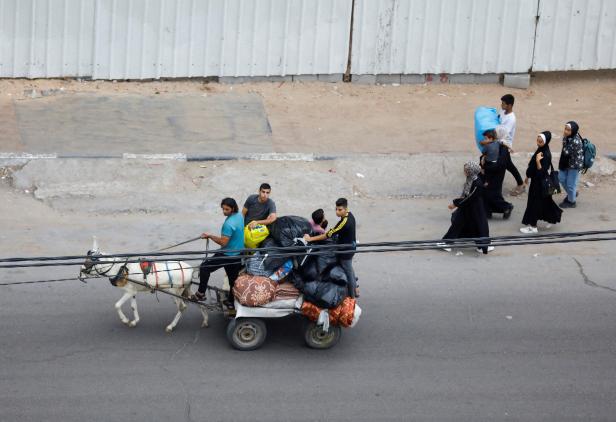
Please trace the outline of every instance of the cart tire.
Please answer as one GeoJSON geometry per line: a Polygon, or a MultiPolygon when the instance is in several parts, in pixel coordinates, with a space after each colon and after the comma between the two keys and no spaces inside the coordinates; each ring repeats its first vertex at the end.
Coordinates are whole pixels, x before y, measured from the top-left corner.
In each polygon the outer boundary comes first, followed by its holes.
{"type": "Polygon", "coordinates": [[[324,333],[321,326],[317,326],[315,322],[308,322],[305,327],[304,338],[308,347],[315,349],[328,349],[334,346],[339,342],[341,335],[341,327],[339,326],[330,325],[328,332],[324,333]]]}
{"type": "Polygon", "coordinates": [[[230,321],[227,328],[227,339],[236,350],[247,351],[255,350],[262,346],[267,336],[267,330],[265,322],[260,319],[254,318],[237,318],[230,321]]]}

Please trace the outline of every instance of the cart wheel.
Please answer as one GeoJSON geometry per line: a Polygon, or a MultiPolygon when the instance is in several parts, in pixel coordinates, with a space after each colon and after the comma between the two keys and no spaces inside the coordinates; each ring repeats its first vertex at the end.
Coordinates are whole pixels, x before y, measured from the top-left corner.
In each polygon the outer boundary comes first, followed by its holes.
{"type": "Polygon", "coordinates": [[[227,338],[233,347],[242,351],[249,351],[257,349],[264,343],[267,333],[266,325],[261,319],[253,318],[237,318],[230,321],[227,328],[227,338]]]}
{"type": "Polygon", "coordinates": [[[334,346],[339,342],[341,335],[341,327],[330,325],[328,332],[323,332],[322,327],[317,326],[315,322],[309,322],[306,324],[304,336],[306,344],[311,348],[318,349],[328,349],[334,346]]]}

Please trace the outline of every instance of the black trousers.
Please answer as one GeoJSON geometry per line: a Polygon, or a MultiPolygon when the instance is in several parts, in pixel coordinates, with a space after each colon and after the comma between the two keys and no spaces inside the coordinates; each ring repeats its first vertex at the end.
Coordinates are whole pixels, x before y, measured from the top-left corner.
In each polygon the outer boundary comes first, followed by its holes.
{"type": "Polygon", "coordinates": [[[506,157],[506,170],[510,172],[515,179],[517,184],[517,185],[521,185],[524,183],[522,178],[518,170],[514,164],[511,158],[511,155],[509,150],[507,150],[506,157]]]}
{"type": "Polygon", "coordinates": [[[200,272],[199,276],[200,280],[198,291],[205,294],[211,273],[223,267],[229,280],[230,290],[230,297],[233,298],[233,294],[232,290],[235,282],[242,267],[240,256],[236,257],[225,255],[221,252],[217,252],[212,256],[204,260],[200,266],[200,272]]]}
{"type": "Polygon", "coordinates": [[[347,286],[348,290],[348,296],[352,298],[356,298],[356,294],[357,282],[356,277],[352,263],[353,255],[349,256],[351,257],[344,256],[344,258],[340,257],[338,260],[340,265],[343,269],[347,278],[348,282],[347,286]]]}
{"type": "Polygon", "coordinates": [[[488,185],[486,188],[484,195],[484,201],[485,209],[489,217],[493,213],[505,213],[512,205],[512,204],[504,200],[502,193],[502,187],[506,172],[506,170],[501,167],[500,168],[492,169],[486,168],[486,181],[488,185]]]}

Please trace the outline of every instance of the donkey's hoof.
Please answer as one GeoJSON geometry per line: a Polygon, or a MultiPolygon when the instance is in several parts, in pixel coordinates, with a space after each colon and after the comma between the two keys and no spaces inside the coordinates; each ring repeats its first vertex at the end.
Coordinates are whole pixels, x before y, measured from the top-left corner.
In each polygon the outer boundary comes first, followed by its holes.
{"type": "Polygon", "coordinates": [[[173,331],[173,327],[171,326],[167,326],[165,329],[166,333],[171,333],[173,331]]]}
{"type": "Polygon", "coordinates": [[[122,319],[121,322],[126,325],[129,325],[130,323],[131,322],[127,319],[122,319]]]}
{"type": "Polygon", "coordinates": [[[209,326],[208,322],[204,322],[206,321],[202,322],[201,327],[202,328],[209,328],[209,326]]]}
{"type": "Polygon", "coordinates": [[[128,324],[128,326],[132,328],[136,326],[137,325],[137,321],[130,321],[128,324]]]}

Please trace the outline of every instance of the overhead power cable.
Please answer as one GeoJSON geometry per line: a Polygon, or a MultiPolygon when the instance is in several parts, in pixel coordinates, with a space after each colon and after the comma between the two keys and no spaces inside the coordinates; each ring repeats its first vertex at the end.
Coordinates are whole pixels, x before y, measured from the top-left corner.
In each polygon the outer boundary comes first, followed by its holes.
{"type": "MultiPolygon", "coordinates": [[[[429,250],[451,247],[463,248],[467,247],[532,245],[616,240],[616,230],[606,230],[604,231],[595,231],[546,234],[530,236],[504,236],[488,238],[471,238],[443,240],[384,242],[358,244],[353,253],[378,253],[429,250]]],[[[47,267],[81,265],[88,258],[95,258],[98,264],[105,264],[116,263],[120,260],[124,263],[133,263],[143,261],[138,256],[157,256],[147,260],[153,262],[187,260],[201,260],[206,251],[185,251],[187,252],[144,254],[124,254],[89,256],[70,256],[19,258],[10,258],[0,259],[3,263],[0,268],[47,267]]],[[[272,258],[290,258],[298,256],[318,256],[334,254],[348,254],[351,245],[339,244],[335,245],[316,245],[230,250],[224,252],[237,252],[241,255],[226,255],[218,256],[217,260],[227,260],[231,261],[252,256],[251,253],[258,251],[272,258]]]]}
{"type": "MultiPolygon", "coordinates": [[[[568,232],[560,233],[545,233],[530,235],[516,235],[474,238],[464,238],[444,240],[440,239],[409,241],[379,242],[361,243],[356,244],[357,249],[373,247],[389,247],[413,245],[426,245],[425,249],[439,249],[438,243],[446,242],[453,245],[469,243],[483,243],[487,241],[492,244],[504,240],[519,241],[549,239],[554,239],[600,235],[616,234],[616,230],[602,230],[600,231],[568,232]]],[[[225,253],[251,254],[255,252],[269,253],[278,251],[301,253],[308,249],[317,250],[347,250],[353,245],[347,244],[311,244],[306,246],[279,246],[264,248],[225,249],[225,253]]],[[[109,254],[103,255],[107,258],[129,258],[137,256],[160,257],[187,257],[194,255],[202,256],[206,253],[216,252],[218,250],[192,250],[190,251],[168,252],[142,252],[109,254]]],[[[84,260],[91,255],[68,255],[64,256],[13,257],[7,258],[0,258],[0,263],[27,261],[33,262],[40,261],[57,261],[84,260]]]]}

